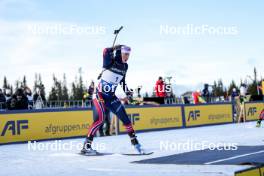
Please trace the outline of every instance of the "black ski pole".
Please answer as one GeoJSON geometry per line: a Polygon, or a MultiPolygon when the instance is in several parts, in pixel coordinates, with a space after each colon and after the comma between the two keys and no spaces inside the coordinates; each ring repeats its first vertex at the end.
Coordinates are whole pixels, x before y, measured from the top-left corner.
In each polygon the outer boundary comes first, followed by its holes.
{"type": "Polygon", "coordinates": [[[119,29],[115,30],[114,31],[115,36],[112,47],[114,47],[117,37],[119,33],[123,28],[123,27],[122,25],[119,29]]]}
{"type": "MultiPolygon", "coordinates": [[[[112,47],[113,49],[118,35],[119,33],[123,28],[123,27],[122,25],[119,29],[115,30],[114,31],[115,36],[112,47]]],[[[99,75],[97,79],[99,80],[100,79],[102,75],[105,70],[104,68],[101,73],[99,75]]]]}

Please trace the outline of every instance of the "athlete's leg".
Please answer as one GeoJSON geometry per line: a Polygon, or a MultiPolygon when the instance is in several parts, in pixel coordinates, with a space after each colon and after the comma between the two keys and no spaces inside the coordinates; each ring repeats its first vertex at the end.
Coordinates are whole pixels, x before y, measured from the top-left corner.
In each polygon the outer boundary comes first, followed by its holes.
{"type": "Polygon", "coordinates": [[[101,126],[100,125],[98,132],[99,130],[99,134],[101,137],[105,135],[104,132],[104,123],[106,122],[103,122],[101,126]]]}
{"type": "Polygon", "coordinates": [[[84,148],[91,148],[91,145],[94,137],[98,129],[103,123],[104,122],[105,106],[104,101],[99,92],[94,95],[93,102],[93,116],[94,120],[93,124],[89,127],[87,137],[84,146],[84,148]]]}
{"type": "Polygon", "coordinates": [[[106,109],[105,114],[105,122],[106,126],[105,129],[105,134],[106,136],[110,136],[110,128],[111,122],[110,111],[107,107],[106,109]]]}
{"type": "Polygon", "coordinates": [[[123,105],[122,105],[120,101],[117,97],[113,97],[109,106],[111,111],[116,114],[116,115],[122,122],[131,140],[132,145],[138,145],[139,143],[136,137],[135,132],[132,125],[130,120],[123,105]]]}
{"type": "Polygon", "coordinates": [[[105,112],[104,121],[100,127],[99,128],[99,132],[100,136],[109,136],[110,134],[110,112],[108,108],[105,108],[105,112]],[[104,129],[105,126],[105,131],[104,129]]]}

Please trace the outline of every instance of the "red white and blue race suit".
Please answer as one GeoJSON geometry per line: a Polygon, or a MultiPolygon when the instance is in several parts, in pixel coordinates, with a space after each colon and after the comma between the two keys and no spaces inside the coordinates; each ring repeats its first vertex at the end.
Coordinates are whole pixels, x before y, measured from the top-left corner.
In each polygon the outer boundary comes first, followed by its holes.
{"type": "Polygon", "coordinates": [[[122,62],[121,55],[121,51],[117,49],[114,57],[113,54],[113,48],[105,48],[103,54],[103,70],[101,74],[101,78],[99,79],[99,83],[93,96],[93,112],[94,122],[90,127],[88,131],[87,138],[91,140],[99,128],[104,122],[106,114],[109,110],[115,114],[121,120],[129,135],[134,134],[134,130],[132,126],[131,122],[126,112],[124,107],[116,96],[115,90],[120,83],[124,91],[127,95],[131,93],[127,87],[125,82],[126,74],[128,68],[128,64],[122,62]]]}

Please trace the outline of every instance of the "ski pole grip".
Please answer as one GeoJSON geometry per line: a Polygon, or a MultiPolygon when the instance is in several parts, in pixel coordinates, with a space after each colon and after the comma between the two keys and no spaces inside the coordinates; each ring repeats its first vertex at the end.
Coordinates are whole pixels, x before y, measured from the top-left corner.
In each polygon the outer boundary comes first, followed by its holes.
{"type": "Polygon", "coordinates": [[[114,34],[118,34],[123,28],[123,27],[122,25],[119,29],[115,30],[114,29],[114,34]]]}

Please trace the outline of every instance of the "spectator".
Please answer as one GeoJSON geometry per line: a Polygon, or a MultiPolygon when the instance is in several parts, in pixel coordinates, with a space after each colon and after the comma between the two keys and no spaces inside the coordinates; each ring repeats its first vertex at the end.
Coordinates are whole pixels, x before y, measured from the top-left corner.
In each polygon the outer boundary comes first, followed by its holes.
{"type": "Polygon", "coordinates": [[[192,93],[193,101],[194,104],[205,103],[207,102],[201,97],[201,93],[200,90],[198,90],[192,93]]]}
{"type": "Polygon", "coordinates": [[[6,107],[6,98],[3,92],[2,93],[2,89],[0,89],[0,109],[5,109],[6,107]]]}
{"type": "Polygon", "coordinates": [[[82,104],[83,107],[87,106],[91,106],[92,105],[91,101],[92,103],[92,97],[95,89],[94,82],[92,81],[86,93],[84,93],[82,102],[83,106],[82,104]]]}
{"type": "Polygon", "coordinates": [[[182,97],[182,102],[185,104],[190,104],[190,102],[188,98],[189,97],[182,96],[181,99],[182,97]]]}
{"type": "Polygon", "coordinates": [[[10,98],[6,103],[6,108],[9,110],[15,110],[16,108],[16,99],[14,98],[10,98]]]}
{"type": "Polygon", "coordinates": [[[165,88],[165,84],[162,77],[159,77],[156,83],[155,88],[155,92],[157,97],[162,97],[163,99],[166,95],[165,88]]]}
{"type": "Polygon", "coordinates": [[[12,94],[10,89],[6,89],[5,92],[5,94],[6,102],[10,100],[12,95],[12,94]]]}
{"type": "Polygon", "coordinates": [[[245,116],[244,118],[245,114],[245,108],[244,104],[245,104],[247,98],[246,96],[247,92],[247,88],[246,84],[241,84],[240,91],[239,100],[240,98],[240,112],[238,120],[238,122],[244,122],[245,120],[245,116]]]}
{"type": "Polygon", "coordinates": [[[44,104],[46,100],[44,94],[43,94],[41,89],[38,87],[37,86],[36,91],[33,96],[33,100],[35,108],[36,109],[40,109],[44,108],[44,104]]]}
{"type": "Polygon", "coordinates": [[[246,84],[241,84],[240,91],[240,96],[241,96],[245,97],[247,93],[247,88],[246,84]]]}
{"type": "Polygon", "coordinates": [[[208,87],[209,89],[209,85],[208,84],[204,84],[204,89],[202,91],[202,96],[207,103],[209,102],[210,98],[210,93],[208,87]]]}
{"type": "Polygon", "coordinates": [[[26,96],[21,88],[19,88],[11,98],[7,102],[7,106],[9,110],[19,110],[28,109],[28,100],[26,96]]]}
{"type": "Polygon", "coordinates": [[[95,87],[94,89],[95,86],[94,85],[94,81],[92,81],[88,89],[88,93],[89,97],[88,99],[92,100],[92,96],[94,92],[95,87]]]}
{"type": "Polygon", "coordinates": [[[142,86],[138,86],[136,90],[137,96],[139,98],[141,98],[141,93],[140,92],[142,88],[142,86]]]}
{"type": "Polygon", "coordinates": [[[28,99],[28,109],[33,109],[33,99],[32,92],[29,87],[25,87],[24,92],[28,99]]]}
{"type": "Polygon", "coordinates": [[[234,99],[239,96],[239,94],[236,88],[233,88],[232,91],[231,96],[231,100],[232,102],[236,100],[234,99]]]}
{"type": "Polygon", "coordinates": [[[231,100],[233,104],[234,117],[234,121],[236,121],[238,113],[239,113],[240,109],[239,94],[236,88],[233,88],[232,91],[231,96],[231,100]]]}
{"type": "Polygon", "coordinates": [[[200,91],[198,90],[192,93],[193,101],[194,104],[199,104],[199,101],[200,91]]]}

